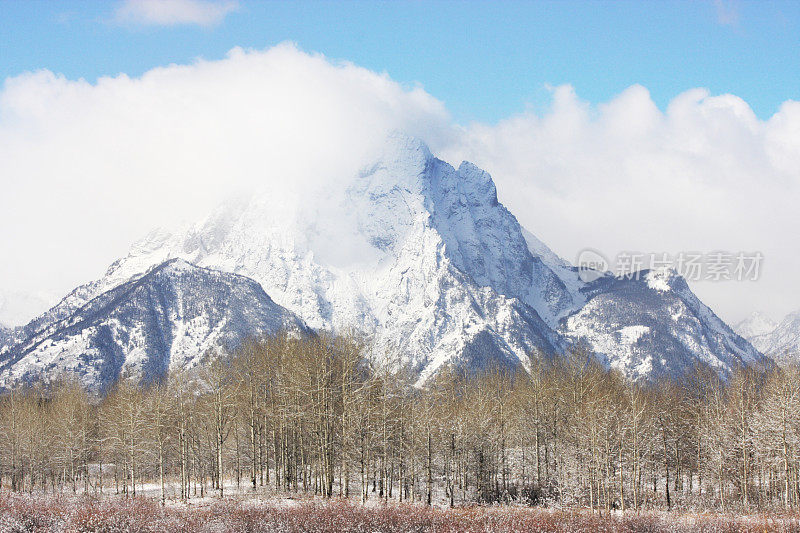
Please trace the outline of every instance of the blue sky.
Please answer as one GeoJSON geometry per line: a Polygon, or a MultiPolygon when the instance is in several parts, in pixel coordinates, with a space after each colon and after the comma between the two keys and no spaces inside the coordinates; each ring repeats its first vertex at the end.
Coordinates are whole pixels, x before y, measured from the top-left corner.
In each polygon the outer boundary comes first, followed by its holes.
{"type": "Polygon", "coordinates": [[[158,26],[118,20],[114,14],[121,4],[112,2],[30,2],[0,0],[0,79],[43,67],[73,79],[125,73],[133,77],[155,66],[189,62],[194,58],[218,59],[234,46],[262,49],[283,41],[295,41],[301,49],[352,62],[375,71],[385,71],[395,80],[409,84],[419,83],[432,95],[443,101],[458,122],[494,122],[530,107],[540,109],[550,102],[549,86],[571,83],[581,98],[593,103],[606,102],[627,87],[638,83],[648,88],[656,104],[663,109],[674,96],[692,87],[706,87],[714,94],[733,93],[747,101],[760,118],[769,118],[786,99],[800,99],[800,2],[485,2],[241,2],[217,24],[158,26]]]}

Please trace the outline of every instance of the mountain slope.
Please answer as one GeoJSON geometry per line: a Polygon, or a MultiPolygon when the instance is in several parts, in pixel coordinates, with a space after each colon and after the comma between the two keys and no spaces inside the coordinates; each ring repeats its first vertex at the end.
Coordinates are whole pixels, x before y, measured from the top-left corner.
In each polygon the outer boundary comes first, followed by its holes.
{"type": "Polygon", "coordinates": [[[9,341],[12,335],[12,330],[0,323],[0,350],[4,349],[3,348],[9,341]]]}
{"type": "Polygon", "coordinates": [[[55,321],[14,345],[5,347],[0,355],[0,383],[32,381],[41,377],[52,378],[63,372],[73,374],[92,390],[103,390],[123,373],[134,375],[147,382],[161,377],[171,368],[185,368],[193,366],[211,349],[218,345],[234,347],[250,336],[282,330],[305,331],[303,323],[293,314],[275,304],[257,283],[241,276],[204,269],[179,260],[170,260],[142,275],[97,296],[65,318],[55,321]]]}
{"type": "Polygon", "coordinates": [[[746,319],[737,324],[734,328],[738,334],[747,339],[758,336],[765,335],[774,331],[778,324],[770,318],[759,312],[754,312],[746,319]]]}
{"type": "Polygon", "coordinates": [[[586,288],[588,300],[585,306],[562,322],[562,331],[570,338],[588,344],[608,366],[619,370],[630,379],[650,379],[666,376],[681,376],[698,364],[706,365],[725,377],[739,366],[770,367],[770,361],[732,330],[693,294],[683,278],[672,271],[642,271],[638,277],[624,278],[601,277],[586,288]]]}
{"type": "Polygon", "coordinates": [[[800,310],[788,315],[770,331],[764,331],[749,338],[750,342],[763,353],[773,358],[779,365],[796,364],[800,363],[800,310]]]}

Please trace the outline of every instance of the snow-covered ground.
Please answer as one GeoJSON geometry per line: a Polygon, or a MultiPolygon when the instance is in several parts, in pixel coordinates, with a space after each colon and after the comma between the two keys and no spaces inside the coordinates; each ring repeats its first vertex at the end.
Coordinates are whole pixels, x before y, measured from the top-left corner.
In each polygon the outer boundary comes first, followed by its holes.
{"type": "Polygon", "coordinates": [[[411,531],[508,532],[531,531],[550,532],[615,531],[684,532],[739,531],[751,532],[778,531],[798,531],[800,518],[795,512],[751,515],[717,514],[678,511],[598,512],[585,509],[560,510],[504,505],[442,509],[416,504],[361,505],[336,499],[325,501],[314,499],[291,501],[282,500],[248,501],[233,499],[222,501],[162,506],[152,499],[114,498],[96,499],[15,495],[1,495],[0,500],[0,531],[72,532],[77,531],[127,532],[134,531],[168,533],[182,531],[225,533],[229,531],[266,532],[382,532],[411,531]]]}

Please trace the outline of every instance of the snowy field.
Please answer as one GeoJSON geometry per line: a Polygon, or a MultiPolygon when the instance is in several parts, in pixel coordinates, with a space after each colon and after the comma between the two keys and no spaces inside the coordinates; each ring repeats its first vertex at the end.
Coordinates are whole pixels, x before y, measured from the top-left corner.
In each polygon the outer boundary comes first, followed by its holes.
{"type": "Polygon", "coordinates": [[[67,495],[21,495],[0,493],[0,533],[39,532],[171,533],[176,532],[395,532],[612,532],[762,532],[767,531],[800,532],[800,514],[742,516],[675,512],[597,514],[587,511],[571,511],[513,506],[476,506],[452,508],[430,507],[415,503],[387,504],[374,500],[365,505],[341,499],[304,498],[291,496],[264,498],[240,494],[222,498],[208,496],[184,502],[169,500],[163,505],[156,499],[148,496],[124,497],[110,494],[102,499],[93,496],[67,495]]]}

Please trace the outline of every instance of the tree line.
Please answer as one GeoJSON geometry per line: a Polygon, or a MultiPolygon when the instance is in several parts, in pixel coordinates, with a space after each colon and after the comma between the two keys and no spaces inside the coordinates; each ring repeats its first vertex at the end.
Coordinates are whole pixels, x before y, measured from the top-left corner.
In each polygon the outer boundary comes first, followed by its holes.
{"type": "Polygon", "coordinates": [[[792,367],[765,373],[740,368],[725,382],[709,369],[699,368],[681,380],[647,384],[626,382],[618,373],[604,369],[589,353],[576,349],[557,357],[531,356],[531,372],[513,372],[499,368],[468,374],[451,368],[441,371],[422,388],[415,387],[410,373],[376,365],[364,359],[362,345],[351,337],[321,335],[301,338],[279,335],[248,343],[233,354],[217,355],[191,371],[174,372],[159,382],[144,384],[123,378],[103,397],[90,396],[75,382],[65,380],[7,391],[0,399],[0,490],[27,492],[77,492],[136,495],[146,484],[163,498],[186,500],[211,494],[223,496],[232,489],[262,493],[303,492],[326,496],[449,504],[519,500],[538,505],[580,506],[599,511],[687,507],[727,510],[794,508],[800,507],[800,371],[792,367]]]}

